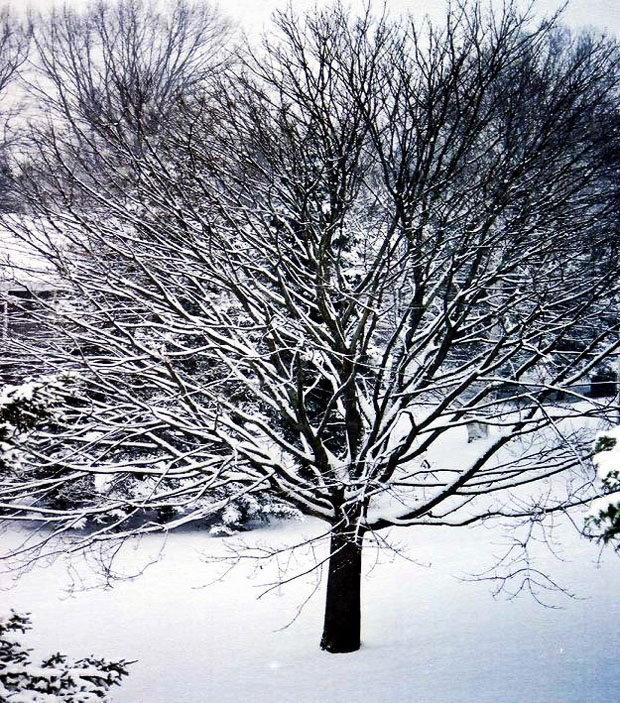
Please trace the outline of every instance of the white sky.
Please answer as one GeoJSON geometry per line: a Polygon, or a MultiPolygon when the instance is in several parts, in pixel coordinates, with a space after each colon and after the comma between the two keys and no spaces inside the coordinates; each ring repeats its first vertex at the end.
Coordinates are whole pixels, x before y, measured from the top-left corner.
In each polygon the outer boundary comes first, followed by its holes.
{"type": "MultiPolygon", "coordinates": [[[[565,23],[575,29],[588,27],[606,31],[620,36],[620,0],[571,0],[565,13],[565,23]]],[[[223,11],[241,22],[243,27],[251,33],[260,29],[273,10],[286,4],[286,0],[219,0],[218,4],[223,11]]],[[[405,12],[410,11],[415,15],[441,16],[447,0],[386,0],[387,7],[395,12],[405,12]]],[[[36,9],[48,9],[54,4],[54,0],[5,0],[5,4],[21,12],[27,4],[36,9]]],[[[536,13],[543,15],[555,10],[563,4],[563,0],[533,0],[533,5],[536,13]]],[[[293,7],[300,10],[317,5],[329,4],[324,0],[291,0],[293,7]]],[[[364,0],[348,0],[351,7],[362,7],[364,0]]],[[[69,5],[84,5],[88,0],[69,0],[69,5]]],[[[375,0],[374,5],[379,8],[382,4],[382,0],[375,0]]]]}
{"type": "MultiPolygon", "coordinates": [[[[587,27],[592,27],[620,35],[620,0],[571,0],[565,14],[565,23],[576,29],[587,27]]],[[[264,22],[273,10],[286,4],[280,0],[220,0],[219,5],[227,13],[241,20],[244,26],[251,30],[264,22]]],[[[446,0],[386,0],[387,7],[396,12],[411,12],[415,15],[441,16],[447,4],[446,0]]],[[[536,13],[544,14],[555,11],[564,4],[563,0],[534,0],[533,5],[536,13]]],[[[293,8],[298,9],[310,8],[316,4],[320,5],[329,3],[312,0],[292,0],[293,8]]],[[[364,6],[363,0],[349,0],[350,7],[364,6]]],[[[379,8],[383,4],[380,0],[372,4],[379,8]]]]}

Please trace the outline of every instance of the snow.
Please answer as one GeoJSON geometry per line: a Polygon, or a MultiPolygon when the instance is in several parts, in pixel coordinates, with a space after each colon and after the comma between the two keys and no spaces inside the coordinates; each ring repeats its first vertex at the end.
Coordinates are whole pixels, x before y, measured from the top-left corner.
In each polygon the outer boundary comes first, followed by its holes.
{"type": "MultiPolygon", "coordinates": [[[[620,620],[620,565],[611,549],[598,564],[599,549],[564,522],[555,529],[557,560],[545,547],[537,547],[538,567],[578,597],[573,599],[558,593],[541,593],[544,602],[561,608],[545,608],[524,593],[513,600],[492,597],[489,582],[464,580],[467,575],[484,572],[504,553],[512,532],[490,524],[467,529],[423,527],[400,528],[392,532],[393,545],[403,556],[366,545],[363,590],[363,648],[352,655],[331,655],[319,651],[324,583],[317,584],[316,572],[268,591],[278,575],[277,562],[243,561],[231,569],[224,560],[240,537],[213,538],[205,531],[179,530],[163,538],[151,535],[134,545],[126,544],[113,567],[137,577],[115,582],[113,588],[93,589],[98,579],[90,565],[78,557],[33,568],[14,584],[9,574],[0,573],[3,609],[31,612],[34,628],[23,641],[42,657],[59,650],[76,659],[91,654],[111,659],[137,660],[122,686],[111,693],[115,703],[236,703],[240,702],[355,703],[529,703],[556,701],[563,703],[600,703],[616,688],[620,669],[617,656],[617,624],[620,620]],[[298,609],[316,591],[298,616],[298,609]]],[[[316,520],[278,524],[243,535],[249,548],[295,544],[324,532],[324,525],[316,520]]],[[[436,451],[466,464],[482,445],[465,444],[465,430],[453,430],[463,436],[436,451]]],[[[280,566],[291,566],[291,573],[302,573],[325,554],[325,543],[313,555],[305,551],[280,557],[280,566]]],[[[16,529],[0,538],[1,553],[20,537],[16,529]]],[[[431,465],[441,458],[428,452],[431,465]]],[[[575,514],[579,526],[586,515],[575,514]]]]}
{"type": "MultiPolygon", "coordinates": [[[[525,596],[510,600],[492,598],[487,583],[461,581],[457,576],[486,569],[500,550],[502,531],[483,527],[465,530],[406,528],[393,533],[410,560],[383,553],[378,562],[374,550],[367,550],[363,598],[363,649],[352,655],[331,655],[319,651],[322,592],[313,597],[297,619],[285,629],[316,585],[312,575],[258,597],[275,575],[273,565],[242,562],[217,581],[225,566],[201,559],[202,551],[221,557],[227,554],[233,538],[213,539],[200,532],[179,532],[168,537],[162,558],[133,580],[117,582],[113,589],[77,590],[68,596],[66,589],[73,580],[88,588],[95,579],[85,564],[74,558],[67,572],[67,562],[33,569],[3,595],[3,607],[32,612],[34,628],[25,641],[43,656],[59,649],[74,658],[92,653],[109,658],[137,659],[125,684],[112,694],[116,703],[220,703],[292,701],[303,703],[355,701],[361,703],[415,701],[421,703],[532,703],[546,700],[567,703],[598,703],[616,688],[620,667],[617,657],[617,625],[620,615],[620,568],[612,554],[596,566],[597,549],[565,525],[561,529],[564,563],[544,552],[541,564],[580,598],[550,597],[561,609],[544,608],[525,596]]],[[[322,524],[313,520],[254,531],[244,537],[250,546],[290,542],[322,531],[322,524]]],[[[148,537],[136,548],[126,547],[120,558],[122,566],[138,571],[145,562],[159,557],[160,538],[148,537]]],[[[294,565],[300,572],[309,561],[301,554],[294,565]]],[[[6,574],[2,576],[3,588],[12,586],[6,574]]]]}
{"type": "Polygon", "coordinates": [[[13,289],[26,288],[33,290],[53,290],[57,285],[50,265],[36,249],[18,238],[2,225],[0,225],[0,291],[13,289]]]}

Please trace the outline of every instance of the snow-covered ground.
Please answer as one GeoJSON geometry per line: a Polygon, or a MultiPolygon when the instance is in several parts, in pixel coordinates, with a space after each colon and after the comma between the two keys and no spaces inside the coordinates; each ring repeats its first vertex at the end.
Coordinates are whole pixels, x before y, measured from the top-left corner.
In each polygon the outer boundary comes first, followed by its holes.
{"type": "MultiPolygon", "coordinates": [[[[501,550],[502,532],[481,527],[463,530],[416,528],[398,531],[397,539],[412,561],[384,556],[375,566],[375,554],[368,549],[363,595],[363,649],[355,655],[330,655],[319,651],[322,599],[321,589],[288,628],[281,630],[295,615],[300,602],[312,591],[314,579],[302,579],[257,599],[275,573],[270,565],[258,568],[245,561],[220,580],[208,585],[222,570],[223,564],[205,563],[199,552],[224,555],[229,541],[194,532],[172,534],[168,539],[163,558],[135,580],[119,582],[112,589],[77,591],[68,597],[65,589],[74,578],[60,561],[46,568],[39,567],[25,575],[13,589],[8,576],[2,575],[2,607],[31,611],[35,627],[28,641],[42,655],[58,650],[77,656],[89,654],[138,660],[124,686],[115,693],[117,703],[270,703],[389,702],[442,703],[595,703],[613,699],[620,673],[617,653],[620,642],[620,560],[609,553],[597,567],[598,550],[565,526],[559,530],[565,563],[544,555],[541,564],[580,599],[551,598],[561,609],[544,608],[526,596],[511,601],[491,598],[488,583],[461,581],[458,576],[485,568],[501,550]]],[[[321,531],[320,523],[309,521],[257,530],[246,537],[249,544],[288,542],[321,531]]],[[[120,563],[137,566],[160,549],[161,539],[152,536],[121,556],[120,563]]],[[[89,571],[75,561],[72,566],[84,575],[89,571]]],[[[295,567],[303,570],[304,558],[300,556],[295,567]]]]}

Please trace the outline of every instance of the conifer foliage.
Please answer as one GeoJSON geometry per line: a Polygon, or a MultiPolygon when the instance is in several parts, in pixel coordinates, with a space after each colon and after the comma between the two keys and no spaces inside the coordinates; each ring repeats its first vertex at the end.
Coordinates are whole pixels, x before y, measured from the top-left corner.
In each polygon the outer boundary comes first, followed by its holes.
{"type": "Polygon", "coordinates": [[[120,685],[123,678],[128,675],[128,666],[132,663],[124,660],[111,661],[91,656],[72,662],[65,655],[58,653],[54,654],[38,663],[33,662],[30,651],[23,646],[21,639],[32,627],[29,615],[12,612],[9,616],[0,619],[0,700],[6,703],[106,703],[109,690],[114,686],[120,685]]]}

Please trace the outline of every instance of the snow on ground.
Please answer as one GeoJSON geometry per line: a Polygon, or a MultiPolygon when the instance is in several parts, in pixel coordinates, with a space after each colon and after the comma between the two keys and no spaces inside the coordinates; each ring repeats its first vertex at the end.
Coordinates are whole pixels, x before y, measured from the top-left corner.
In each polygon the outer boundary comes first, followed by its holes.
{"type": "MultiPolygon", "coordinates": [[[[525,597],[510,601],[491,598],[488,584],[465,582],[455,576],[487,567],[500,548],[501,532],[482,527],[464,530],[414,528],[397,532],[398,542],[418,564],[399,558],[383,558],[377,566],[372,552],[367,553],[363,598],[363,650],[351,655],[331,655],[319,651],[322,592],[316,595],[289,628],[279,631],[295,615],[298,604],[312,591],[312,580],[300,580],[257,599],[273,572],[269,566],[255,568],[246,562],[235,567],[223,580],[207,585],[223,569],[221,564],[203,562],[200,551],[223,555],[230,541],[191,531],[168,537],[164,557],[135,580],[119,582],[112,589],[79,591],[68,597],[64,590],[72,580],[62,562],[28,572],[13,589],[7,575],[2,575],[2,608],[32,611],[35,628],[29,642],[42,655],[59,649],[73,656],[90,654],[139,660],[125,684],[114,694],[117,703],[271,703],[390,702],[441,703],[599,703],[617,689],[620,610],[620,561],[610,553],[597,568],[598,550],[566,527],[561,528],[565,562],[543,557],[551,573],[581,598],[577,600],[555,597],[563,609],[547,609],[525,597]]],[[[245,537],[250,544],[288,542],[322,530],[318,522],[309,521],[258,530],[245,537]]],[[[120,561],[136,567],[161,547],[160,537],[149,537],[135,551],[127,548],[120,561]]],[[[74,560],[73,569],[89,572],[74,560]]]]}
{"type": "MultiPolygon", "coordinates": [[[[35,248],[16,236],[8,229],[7,229],[4,222],[0,224],[0,291],[25,288],[32,290],[52,290],[58,285],[52,272],[52,268],[48,261],[35,248]]],[[[23,218],[18,221],[12,216],[5,215],[4,219],[13,219],[15,227],[29,227],[34,221],[23,218]]],[[[37,241],[36,226],[32,224],[32,230],[33,240],[37,241]]]]}
{"type": "MultiPolygon", "coordinates": [[[[60,650],[75,658],[92,653],[109,658],[138,659],[129,678],[115,694],[115,703],[344,703],[601,703],[616,689],[620,671],[617,654],[620,643],[620,558],[609,552],[598,565],[599,550],[565,522],[554,532],[562,562],[540,547],[537,565],[578,596],[544,595],[545,600],[562,608],[544,608],[525,594],[513,600],[491,597],[490,584],[458,578],[487,569],[505,550],[508,537],[499,526],[466,529],[418,527],[394,530],[393,541],[407,558],[366,548],[363,590],[363,649],[351,655],[331,655],[319,651],[324,583],[291,625],[299,606],[317,586],[314,574],[258,597],[277,574],[276,564],[244,561],[225,575],[225,565],[202,556],[223,557],[237,538],[214,538],[195,530],[172,533],[165,542],[162,558],[133,580],[116,581],[114,588],[66,591],[74,582],[87,589],[98,579],[80,559],[36,567],[14,584],[7,573],[0,573],[2,610],[31,611],[34,627],[28,639],[36,654],[45,655],[60,650]]],[[[281,523],[244,535],[248,546],[293,544],[324,531],[319,521],[281,523]]],[[[160,554],[164,538],[151,535],[134,548],[125,545],[116,567],[135,571],[160,554]]],[[[440,451],[465,463],[476,447],[453,440],[440,451]]],[[[292,569],[302,572],[313,562],[309,553],[300,553],[291,562],[292,569]]],[[[19,538],[16,532],[0,536],[1,553],[19,538]]]]}

